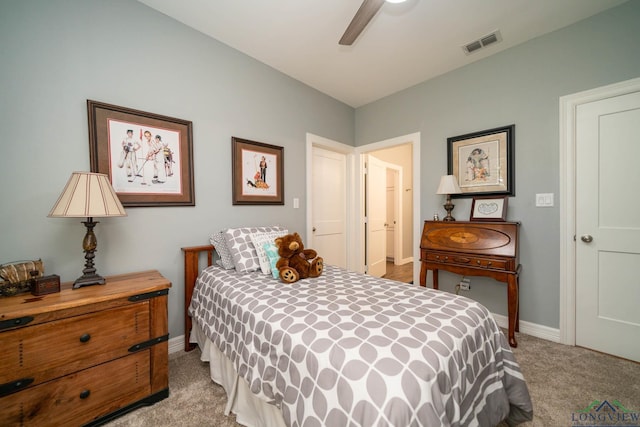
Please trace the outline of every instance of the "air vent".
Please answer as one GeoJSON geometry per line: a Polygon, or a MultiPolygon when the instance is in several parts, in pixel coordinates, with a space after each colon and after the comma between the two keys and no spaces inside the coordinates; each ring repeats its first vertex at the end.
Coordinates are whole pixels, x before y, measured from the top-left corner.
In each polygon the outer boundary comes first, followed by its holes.
{"type": "Polygon", "coordinates": [[[468,55],[492,44],[502,41],[502,37],[499,30],[493,32],[482,37],[478,39],[468,43],[462,46],[463,51],[468,55]]]}

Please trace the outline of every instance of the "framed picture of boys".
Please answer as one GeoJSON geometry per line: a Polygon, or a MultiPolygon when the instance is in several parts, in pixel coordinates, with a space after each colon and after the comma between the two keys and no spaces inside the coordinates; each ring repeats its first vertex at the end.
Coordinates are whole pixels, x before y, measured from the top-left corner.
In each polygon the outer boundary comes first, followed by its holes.
{"type": "Polygon", "coordinates": [[[232,187],[233,205],[284,205],[284,182],[283,147],[232,137],[232,187]]]}
{"type": "Polygon", "coordinates": [[[195,206],[194,192],[192,122],[184,120],[94,101],[87,100],[89,127],[90,161],[91,171],[107,174],[123,206],[128,207],[171,206],[195,206]]]}
{"type": "Polygon", "coordinates": [[[453,137],[447,138],[448,166],[448,174],[455,176],[462,192],[458,194],[452,194],[451,197],[471,197],[481,195],[485,196],[492,195],[515,196],[515,171],[514,152],[515,124],[503,127],[486,130],[453,137]]]}

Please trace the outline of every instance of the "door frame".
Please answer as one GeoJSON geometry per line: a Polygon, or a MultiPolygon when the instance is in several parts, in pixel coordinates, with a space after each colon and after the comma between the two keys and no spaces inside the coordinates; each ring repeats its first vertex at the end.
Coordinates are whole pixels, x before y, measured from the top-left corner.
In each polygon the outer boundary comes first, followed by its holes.
{"type": "Polygon", "coordinates": [[[560,189],[560,296],[560,315],[559,322],[560,342],[569,345],[575,345],[576,341],[576,265],[576,211],[575,207],[576,197],[575,177],[576,169],[576,112],[579,105],[640,91],[640,77],[573,94],[560,97],[560,189]]]}
{"type": "MultiPolygon", "coordinates": [[[[412,156],[413,182],[411,190],[413,194],[412,201],[413,214],[412,235],[414,239],[413,246],[413,283],[418,285],[419,281],[420,263],[415,261],[420,259],[419,239],[421,234],[420,195],[421,170],[420,165],[420,132],[413,133],[356,147],[355,148],[355,153],[358,159],[355,163],[356,168],[355,173],[355,200],[358,201],[354,217],[356,221],[353,225],[354,238],[360,248],[364,248],[364,212],[364,186],[363,159],[364,155],[370,152],[405,144],[412,144],[412,156]]],[[[357,251],[356,256],[357,267],[356,271],[364,272],[365,260],[363,251],[357,251]]]]}

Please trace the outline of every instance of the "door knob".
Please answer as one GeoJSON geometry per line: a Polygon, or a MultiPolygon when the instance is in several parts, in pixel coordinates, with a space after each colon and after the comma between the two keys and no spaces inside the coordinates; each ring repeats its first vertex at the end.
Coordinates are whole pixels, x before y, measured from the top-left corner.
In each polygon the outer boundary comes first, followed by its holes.
{"type": "Polygon", "coordinates": [[[583,235],[581,236],[581,240],[586,243],[589,243],[593,241],[593,237],[592,236],[587,234],[588,235],[583,235]]]}
{"type": "Polygon", "coordinates": [[[313,227],[312,230],[312,232],[315,232],[316,231],[316,227],[313,227]]]}

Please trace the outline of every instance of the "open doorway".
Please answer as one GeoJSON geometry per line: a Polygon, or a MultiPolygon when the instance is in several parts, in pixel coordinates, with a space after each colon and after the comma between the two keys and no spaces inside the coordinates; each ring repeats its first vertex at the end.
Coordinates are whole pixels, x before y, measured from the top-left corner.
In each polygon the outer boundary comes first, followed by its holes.
{"type": "Polygon", "coordinates": [[[381,270],[379,266],[381,254],[385,267],[382,276],[410,283],[413,279],[412,274],[413,252],[414,241],[411,225],[413,221],[413,148],[411,143],[404,143],[367,152],[362,154],[366,164],[364,179],[365,183],[364,197],[365,201],[364,223],[365,255],[365,264],[368,272],[379,277],[381,270]],[[370,230],[375,224],[375,218],[382,215],[384,222],[384,231],[386,235],[385,248],[375,247],[382,243],[370,230]],[[373,212],[371,200],[384,199],[385,204],[382,212],[373,212]],[[382,179],[375,180],[376,170],[378,174],[382,174],[382,179]]]}
{"type": "MultiPolygon", "coordinates": [[[[411,155],[401,162],[403,167],[403,183],[400,192],[405,203],[403,205],[403,223],[402,244],[397,256],[402,264],[413,263],[413,282],[418,284],[419,270],[419,263],[413,261],[419,259],[419,237],[421,232],[420,209],[420,133],[414,133],[357,147],[350,146],[311,134],[307,134],[307,235],[308,245],[317,249],[314,237],[314,227],[317,234],[318,228],[314,213],[314,206],[322,205],[319,194],[314,194],[313,187],[314,166],[314,147],[334,152],[344,159],[344,194],[340,192],[339,202],[345,205],[343,218],[345,225],[343,236],[346,249],[346,264],[349,269],[364,273],[366,266],[364,225],[365,217],[365,185],[363,175],[364,163],[363,159],[365,155],[374,152],[385,157],[394,154],[396,150],[409,150],[411,155]]],[[[389,163],[397,164],[399,162],[391,157],[389,163]]],[[[381,191],[386,191],[386,185],[381,191]]],[[[341,220],[334,220],[334,224],[341,220]]]]}

